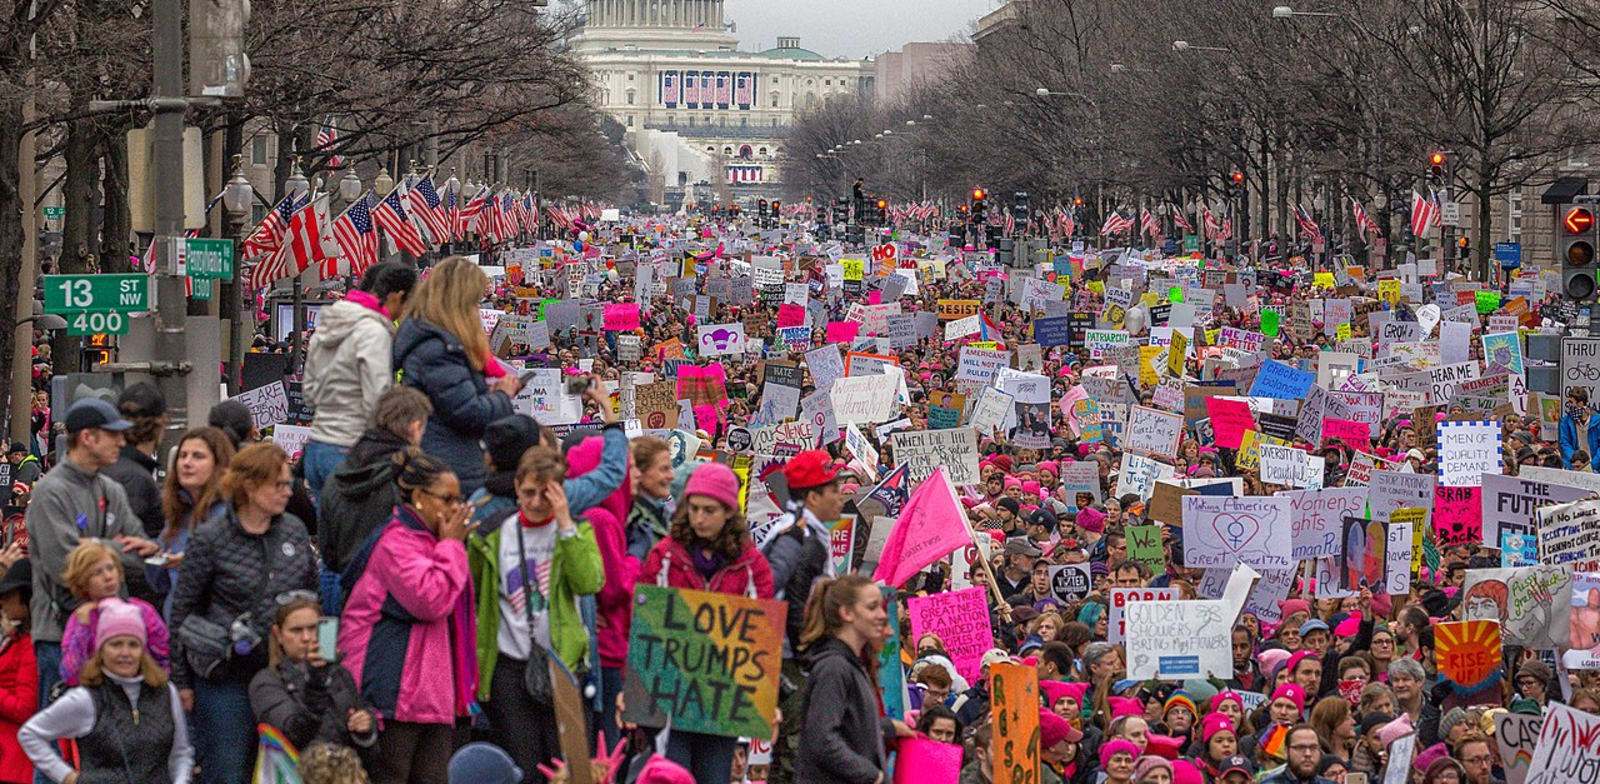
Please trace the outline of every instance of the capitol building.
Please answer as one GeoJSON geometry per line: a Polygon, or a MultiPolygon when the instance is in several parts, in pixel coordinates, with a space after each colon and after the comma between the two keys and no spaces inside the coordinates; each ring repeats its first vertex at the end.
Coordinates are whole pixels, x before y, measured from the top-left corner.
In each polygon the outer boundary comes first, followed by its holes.
{"type": "Polygon", "coordinates": [[[845,96],[874,96],[874,60],[829,59],[802,47],[799,38],[779,37],[774,48],[758,52],[740,51],[732,24],[724,18],[724,0],[586,0],[584,28],[572,40],[573,50],[592,72],[596,105],[624,125],[630,149],[647,172],[645,197],[654,202],[676,207],[686,192],[715,191],[739,200],[780,197],[784,145],[795,119],[845,96]]]}

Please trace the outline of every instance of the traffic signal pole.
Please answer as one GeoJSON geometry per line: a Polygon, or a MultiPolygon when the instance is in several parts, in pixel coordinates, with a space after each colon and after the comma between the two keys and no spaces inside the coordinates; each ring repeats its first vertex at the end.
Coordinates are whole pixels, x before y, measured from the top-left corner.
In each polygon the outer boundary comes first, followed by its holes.
{"type": "Polygon", "coordinates": [[[155,116],[153,161],[156,265],[155,293],[157,305],[154,360],[149,371],[156,376],[168,410],[167,434],[162,443],[174,442],[188,427],[186,377],[192,368],[187,356],[185,332],[187,309],[185,282],[176,252],[176,243],[182,241],[184,219],[183,124],[188,103],[183,96],[183,62],[185,50],[182,35],[183,0],[154,0],[152,20],[154,26],[152,104],[155,116]]]}

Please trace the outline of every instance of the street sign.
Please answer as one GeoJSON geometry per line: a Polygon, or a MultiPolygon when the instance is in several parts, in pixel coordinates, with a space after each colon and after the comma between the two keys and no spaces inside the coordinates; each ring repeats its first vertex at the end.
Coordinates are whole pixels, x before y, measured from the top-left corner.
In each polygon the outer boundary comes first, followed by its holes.
{"type": "Polygon", "coordinates": [[[185,259],[188,273],[191,277],[203,279],[220,278],[231,278],[233,274],[233,253],[234,241],[230,239],[214,239],[188,238],[185,244],[185,259]]]}
{"type": "Polygon", "coordinates": [[[142,274],[91,274],[77,275],[42,275],[44,292],[43,307],[46,314],[64,314],[100,311],[115,311],[124,313],[141,312],[149,309],[149,278],[142,274]]]}
{"type": "Polygon", "coordinates": [[[1192,253],[1200,250],[1200,237],[1197,235],[1185,235],[1183,238],[1183,248],[1185,253],[1192,253]]]}
{"type": "Polygon", "coordinates": [[[1521,242],[1501,242],[1494,245],[1494,259],[1505,269],[1518,269],[1521,265],[1521,242]]]}
{"type": "Polygon", "coordinates": [[[213,279],[192,276],[186,280],[189,290],[191,301],[208,301],[212,298],[213,284],[213,279]]]}
{"type": "Polygon", "coordinates": [[[1456,201],[1443,201],[1441,204],[1441,221],[1442,225],[1455,227],[1460,225],[1461,216],[1460,203],[1456,201]]]}
{"type": "Polygon", "coordinates": [[[64,218],[66,208],[57,206],[46,206],[42,208],[43,215],[46,219],[53,220],[59,220],[64,218]]]}
{"type": "Polygon", "coordinates": [[[79,312],[67,319],[68,326],[65,334],[71,336],[85,336],[99,334],[123,335],[128,333],[131,319],[123,313],[114,311],[108,312],[79,312]]]}

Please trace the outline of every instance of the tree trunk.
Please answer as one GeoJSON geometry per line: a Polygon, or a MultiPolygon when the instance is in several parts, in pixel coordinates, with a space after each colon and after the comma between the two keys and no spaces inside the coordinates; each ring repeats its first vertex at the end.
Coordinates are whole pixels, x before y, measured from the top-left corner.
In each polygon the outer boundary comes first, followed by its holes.
{"type": "Polygon", "coordinates": [[[132,271],[128,257],[145,250],[129,245],[133,240],[129,208],[128,155],[125,129],[115,127],[102,138],[104,165],[102,185],[104,204],[103,223],[101,229],[101,263],[103,271],[114,272],[132,271]]]}
{"type": "MultiPolygon", "coordinates": [[[[24,243],[23,208],[19,193],[19,146],[22,139],[23,103],[20,91],[0,91],[0,259],[16,260],[21,258],[24,243]]],[[[13,325],[18,315],[16,309],[21,264],[12,262],[0,264],[0,324],[6,328],[0,328],[0,367],[9,379],[15,347],[13,325]]],[[[21,74],[10,67],[21,62],[19,49],[26,45],[20,41],[11,41],[0,45],[0,72],[21,74]]],[[[11,430],[9,440],[25,440],[30,423],[19,422],[11,430]]],[[[11,395],[28,395],[29,389],[11,389],[11,395]]]]}
{"type": "MultiPolygon", "coordinates": [[[[100,246],[97,229],[99,158],[96,152],[98,131],[92,123],[82,121],[69,124],[64,152],[66,171],[63,187],[65,214],[63,226],[62,251],[57,271],[61,273],[86,273],[95,271],[95,252],[100,246]]],[[[80,372],[82,337],[70,336],[63,330],[52,334],[52,368],[55,376],[80,372]]]]}

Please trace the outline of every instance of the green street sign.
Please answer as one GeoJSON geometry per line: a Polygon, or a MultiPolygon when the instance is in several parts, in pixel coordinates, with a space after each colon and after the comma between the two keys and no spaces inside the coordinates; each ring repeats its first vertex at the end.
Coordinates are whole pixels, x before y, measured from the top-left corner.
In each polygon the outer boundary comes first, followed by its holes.
{"type": "Polygon", "coordinates": [[[42,210],[43,215],[46,219],[57,220],[64,218],[66,208],[57,206],[44,206],[42,210]]]}
{"type": "Polygon", "coordinates": [[[128,333],[131,319],[123,313],[114,311],[108,312],[79,312],[67,319],[68,325],[66,332],[68,336],[86,336],[98,334],[122,335],[128,333]]]}
{"type": "Polygon", "coordinates": [[[191,291],[190,298],[193,301],[208,301],[212,299],[213,284],[213,280],[209,278],[191,277],[189,279],[189,286],[191,291]]]}
{"type": "Polygon", "coordinates": [[[44,292],[43,307],[46,314],[66,314],[99,311],[115,311],[123,313],[141,312],[149,310],[149,279],[145,274],[126,274],[42,275],[44,292]]]}
{"type": "Polygon", "coordinates": [[[212,239],[190,238],[185,241],[185,256],[188,275],[198,279],[231,278],[233,274],[233,253],[234,241],[230,239],[212,239]]]}
{"type": "Polygon", "coordinates": [[[1185,252],[1195,252],[1200,250],[1200,237],[1196,235],[1185,235],[1183,239],[1183,248],[1185,252]]]}

